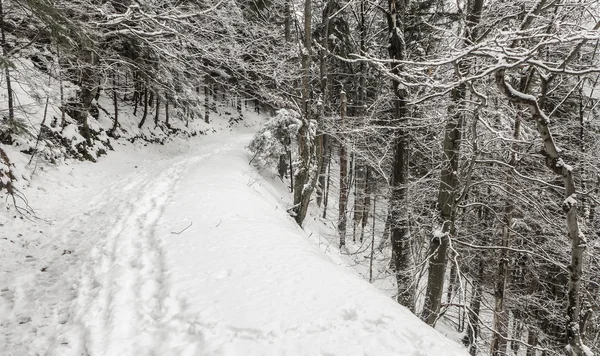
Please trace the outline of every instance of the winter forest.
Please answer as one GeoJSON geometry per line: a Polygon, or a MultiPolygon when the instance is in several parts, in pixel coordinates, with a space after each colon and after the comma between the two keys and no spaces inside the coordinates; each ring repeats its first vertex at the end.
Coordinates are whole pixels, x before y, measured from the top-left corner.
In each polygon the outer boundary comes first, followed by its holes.
{"type": "MultiPolygon", "coordinates": [[[[1,0],[0,5],[0,208],[0,355],[210,355],[217,354],[330,355],[600,355],[600,1],[573,0],[1,0]],[[168,304],[182,279],[197,280],[203,263],[178,257],[185,250],[211,251],[212,246],[237,266],[252,254],[257,267],[273,262],[273,291],[264,299],[288,312],[306,303],[300,292],[289,299],[273,296],[287,288],[315,288],[293,273],[313,273],[309,279],[329,278],[329,268],[341,268],[361,277],[346,283],[346,274],[314,297],[328,300],[332,310],[348,303],[377,309],[364,315],[406,312],[412,319],[379,319],[363,329],[385,340],[382,345],[349,339],[342,347],[330,340],[338,329],[351,336],[363,315],[346,306],[339,325],[330,316],[294,335],[330,348],[312,351],[282,326],[278,334],[237,329],[184,316],[187,304],[168,304]],[[306,240],[341,267],[316,267],[308,253],[292,253],[258,233],[217,246],[216,238],[195,248],[185,236],[229,231],[231,236],[245,233],[237,218],[246,213],[274,221],[306,240]],[[423,340],[448,338],[458,351],[438,347],[405,349],[413,340],[395,337],[403,327],[423,330],[423,340]],[[263,349],[225,348],[242,333],[263,349]],[[175,163],[158,154],[179,154],[197,144],[195,154],[175,163]],[[249,203],[275,192],[281,192],[264,207],[249,203]],[[241,171],[254,173],[252,182],[234,180],[241,171]],[[200,218],[182,221],[183,211],[197,211],[200,218]],[[62,205],[44,205],[64,190],[62,205]],[[201,330],[203,342],[194,349],[175,348],[195,343],[201,330]],[[224,335],[217,348],[208,335],[224,335]],[[138,174],[126,177],[122,163],[138,174]],[[226,139],[231,132],[241,132],[242,138],[226,139]],[[129,286],[139,284],[139,291],[127,294],[129,286]],[[91,192],[104,192],[94,201],[91,192]]],[[[247,273],[216,299],[221,302],[233,293],[248,300],[260,294],[247,280],[247,273]]],[[[206,281],[236,279],[236,268],[225,265],[206,281]]]]}

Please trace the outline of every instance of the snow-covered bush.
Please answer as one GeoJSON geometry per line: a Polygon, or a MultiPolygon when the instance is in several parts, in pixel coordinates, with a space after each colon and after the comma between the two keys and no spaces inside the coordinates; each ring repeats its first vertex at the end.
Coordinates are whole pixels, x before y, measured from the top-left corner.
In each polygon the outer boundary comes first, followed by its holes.
{"type": "Polygon", "coordinates": [[[296,136],[301,123],[299,114],[295,110],[279,109],[274,117],[270,118],[258,132],[250,143],[248,148],[253,155],[252,160],[259,165],[264,166],[277,167],[281,175],[282,169],[282,157],[289,155],[291,151],[291,146],[296,136]]]}

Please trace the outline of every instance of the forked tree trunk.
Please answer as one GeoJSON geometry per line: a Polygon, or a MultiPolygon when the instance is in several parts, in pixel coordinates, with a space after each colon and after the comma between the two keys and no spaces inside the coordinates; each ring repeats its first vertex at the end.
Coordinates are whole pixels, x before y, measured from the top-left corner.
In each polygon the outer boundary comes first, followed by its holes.
{"type": "MultiPolygon", "coordinates": [[[[505,69],[501,69],[496,72],[495,78],[500,91],[515,103],[522,104],[528,107],[544,145],[546,166],[553,172],[563,178],[565,198],[562,207],[566,215],[566,224],[572,248],[571,255],[571,262],[569,267],[570,275],[568,290],[568,298],[566,334],[567,344],[571,354],[577,356],[582,356],[586,354],[585,347],[581,338],[580,325],[580,290],[583,261],[583,253],[586,247],[586,241],[579,228],[577,206],[578,205],[572,167],[566,164],[562,158],[549,128],[549,119],[542,110],[539,100],[544,100],[547,90],[548,82],[542,79],[542,92],[539,98],[521,93],[505,81],[505,69]]],[[[571,53],[579,49],[584,42],[571,53]]]]}

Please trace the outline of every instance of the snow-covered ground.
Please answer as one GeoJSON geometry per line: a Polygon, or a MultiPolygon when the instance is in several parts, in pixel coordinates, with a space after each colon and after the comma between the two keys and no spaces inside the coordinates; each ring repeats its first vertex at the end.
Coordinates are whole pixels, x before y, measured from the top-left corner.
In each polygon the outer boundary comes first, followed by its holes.
{"type": "Polygon", "coordinates": [[[40,219],[33,222],[3,215],[0,244],[0,354],[9,355],[351,355],[463,355],[465,350],[448,340],[363,279],[332,262],[288,216],[289,195],[283,183],[262,175],[251,165],[245,148],[252,136],[250,129],[240,129],[229,132],[176,141],[160,146],[142,147],[126,144],[97,163],[79,163],[39,169],[41,178],[32,180],[26,196],[40,219]]]}

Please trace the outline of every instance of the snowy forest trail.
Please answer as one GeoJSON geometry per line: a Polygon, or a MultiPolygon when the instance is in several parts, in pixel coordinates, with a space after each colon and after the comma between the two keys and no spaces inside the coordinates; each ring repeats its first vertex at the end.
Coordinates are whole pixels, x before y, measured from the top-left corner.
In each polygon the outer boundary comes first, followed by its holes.
{"type": "MultiPolygon", "coordinates": [[[[464,350],[418,320],[415,316],[359,277],[335,265],[316,247],[307,240],[305,234],[288,215],[289,194],[281,182],[262,175],[248,163],[249,158],[245,148],[251,138],[251,133],[216,134],[199,139],[196,146],[182,153],[148,161],[114,179],[90,199],[84,199],[86,208],[54,227],[54,234],[64,233],[63,241],[78,240],[68,261],[56,256],[57,267],[42,275],[51,286],[38,292],[32,283],[22,293],[31,293],[31,315],[44,310],[53,317],[31,324],[29,334],[9,336],[7,355],[97,356],[172,355],[464,355],[464,350]],[[44,341],[31,342],[41,335],[44,341]]],[[[17,311],[12,323],[3,324],[3,328],[20,327],[17,311]]],[[[104,172],[97,179],[109,179],[110,173],[104,172]]]]}

